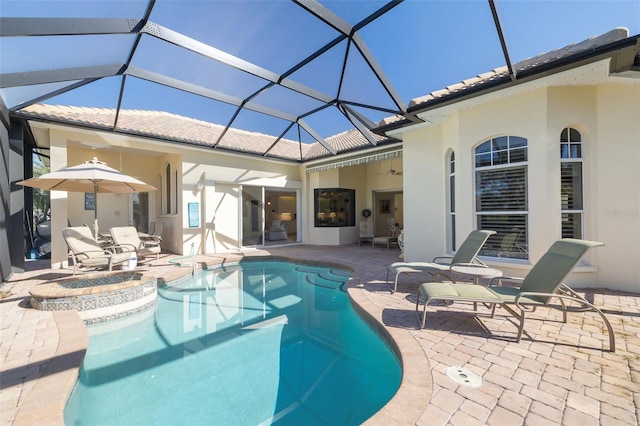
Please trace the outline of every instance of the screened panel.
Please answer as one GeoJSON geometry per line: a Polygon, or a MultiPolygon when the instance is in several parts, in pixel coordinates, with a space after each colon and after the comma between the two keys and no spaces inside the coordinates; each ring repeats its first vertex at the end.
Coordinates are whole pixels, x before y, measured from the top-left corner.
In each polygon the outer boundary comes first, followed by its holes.
{"type": "Polygon", "coordinates": [[[588,39],[595,34],[601,34],[613,28],[628,26],[631,35],[640,33],[639,29],[640,3],[635,1],[587,1],[577,3],[573,1],[524,1],[496,0],[497,10],[501,17],[502,26],[511,60],[517,62],[533,57],[543,52],[549,52],[559,47],[566,46],[588,39]]]}
{"type": "MultiPolygon", "coordinates": [[[[402,98],[406,101],[438,90],[506,64],[495,28],[490,9],[484,1],[405,1],[380,17],[375,23],[364,28],[360,32],[362,38],[402,98]],[[483,52],[469,60],[469,56],[462,52],[483,52]],[[455,46],[448,41],[453,40],[464,40],[461,44],[455,46]]],[[[361,4],[366,2],[358,1],[353,3],[361,4]]]]}
{"type": "MultiPolygon", "coordinates": [[[[347,102],[371,122],[404,113],[413,100],[494,70],[503,71],[507,62],[499,37],[502,33],[512,63],[556,50],[621,27],[629,28],[629,34],[640,34],[640,1],[587,2],[576,8],[574,2],[394,1],[176,1],[168,0],[146,1],[2,1],[1,18],[27,18],[4,22],[0,30],[0,82],[15,81],[1,88],[2,99],[13,111],[40,101],[52,104],[52,97],[75,82],[96,78],[96,67],[113,67],[112,77],[116,83],[54,100],[80,108],[90,106],[167,112],[207,121],[209,126],[226,126],[237,109],[220,104],[267,106],[277,111],[281,120],[283,112],[313,121],[314,134],[327,135],[344,130],[329,116],[311,114],[317,102],[335,109],[347,102]],[[120,107],[120,73],[150,82],[146,85],[130,84],[132,79],[127,77],[120,107]],[[305,94],[290,96],[287,92],[292,84],[305,94]],[[14,82],[25,77],[44,80],[24,84],[14,82]],[[202,101],[202,97],[216,97],[217,101],[202,101]],[[319,91],[321,101],[307,100],[317,95],[319,91]],[[250,97],[265,89],[256,100],[250,97]],[[274,91],[267,84],[282,86],[274,91]]],[[[498,165],[526,161],[526,141],[509,136],[506,154],[503,137],[496,139],[496,149],[478,153],[478,166],[498,165]]],[[[571,130],[567,132],[564,158],[578,158],[582,155],[571,130]]],[[[260,133],[272,132],[269,121],[260,133]]]]}
{"type": "Polygon", "coordinates": [[[340,98],[349,101],[357,101],[369,105],[375,105],[392,110],[397,108],[391,97],[389,95],[361,54],[355,47],[350,49],[345,71],[343,83],[340,93],[340,98]]]}
{"type": "Polygon", "coordinates": [[[79,81],[68,82],[52,83],[35,85],[14,87],[4,88],[0,89],[0,94],[8,108],[13,108],[26,102],[30,102],[41,97],[47,97],[47,95],[53,92],[64,89],[79,81]]]}
{"type": "MultiPolygon", "coordinates": [[[[3,38],[0,53],[0,72],[5,73],[60,69],[104,65],[123,65],[126,61],[135,39],[135,35],[119,35],[97,35],[34,37],[23,37],[3,38]],[[95,52],[101,52],[97,56],[95,52]]],[[[6,2],[2,2],[3,8],[6,2]]]]}
{"type": "Polygon", "coordinates": [[[132,65],[154,72],[225,94],[242,100],[265,86],[268,82],[267,80],[254,76],[230,66],[211,59],[192,51],[166,42],[157,38],[144,34],[132,62],[132,65]],[[172,58],[169,62],[166,58],[172,58]]]}
{"type": "Polygon", "coordinates": [[[158,1],[152,12],[151,20],[207,44],[212,45],[225,52],[277,73],[283,73],[337,36],[337,32],[291,1],[158,1]]]}

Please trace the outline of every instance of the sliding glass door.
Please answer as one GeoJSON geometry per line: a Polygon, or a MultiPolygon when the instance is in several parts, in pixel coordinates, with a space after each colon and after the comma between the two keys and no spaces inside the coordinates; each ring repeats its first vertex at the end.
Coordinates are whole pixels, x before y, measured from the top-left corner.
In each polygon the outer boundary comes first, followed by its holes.
{"type": "Polygon", "coordinates": [[[298,242],[298,231],[299,227],[298,212],[299,192],[294,190],[273,189],[261,187],[243,186],[242,191],[242,246],[277,245],[298,242]]]}

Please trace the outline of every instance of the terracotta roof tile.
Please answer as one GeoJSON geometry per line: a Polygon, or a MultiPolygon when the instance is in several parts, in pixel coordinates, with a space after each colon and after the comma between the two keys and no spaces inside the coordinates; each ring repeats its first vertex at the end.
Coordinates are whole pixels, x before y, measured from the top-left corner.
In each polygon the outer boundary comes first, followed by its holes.
{"type": "MultiPolygon", "coordinates": [[[[288,139],[281,139],[272,147],[276,140],[275,136],[232,128],[228,129],[219,143],[218,141],[224,130],[224,126],[171,113],[159,111],[133,110],[121,110],[118,119],[117,130],[124,133],[212,147],[217,143],[219,147],[240,152],[298,161],[332,156],[330,152],[319,143],[304,144],[288,139]]],[[[35,104],[24,108],[19,112],[29,117],[50,119],[64,123],[74,123],[111,131],[115,120],[115,109],[56,105],[35,104]]],[[[356,128],[327,138],[326,142],[338,152],[342,152],[371,146],[368,141],[356,128]]],[[[372,138],[380,142],[388,138],[371,133],[372,138]]]]}

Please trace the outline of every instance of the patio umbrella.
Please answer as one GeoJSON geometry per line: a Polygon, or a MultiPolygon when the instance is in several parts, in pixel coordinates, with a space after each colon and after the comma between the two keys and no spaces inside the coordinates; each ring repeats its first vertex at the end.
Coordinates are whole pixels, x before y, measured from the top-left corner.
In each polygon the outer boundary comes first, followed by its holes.
{"type": "Polygon", "coordinates": [[[94,211],[94,237],[98,237],[98,223],[97,214],[98,208],[97,193],[126,193],[154,191],[156,188],[110,167],[94,157],[91,161],[86,161],[79,165],[68,167],[19,182],[16,184],[47,190],[58,190],[63,191],[93,193],[95,202],[94,211]]]}

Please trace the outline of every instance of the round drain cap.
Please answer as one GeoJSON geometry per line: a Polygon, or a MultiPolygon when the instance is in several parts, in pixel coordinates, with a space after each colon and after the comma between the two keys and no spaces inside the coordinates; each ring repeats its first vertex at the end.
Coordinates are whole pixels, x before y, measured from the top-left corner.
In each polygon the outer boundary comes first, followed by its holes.
{"type": "Polygon", "coordinates": [[[445,369],[445,375],[458,384],[469,387],[476,388],[482,385],[482,380],[481,376],[474,372],[466,368],[452,366],[445,369]]]}

